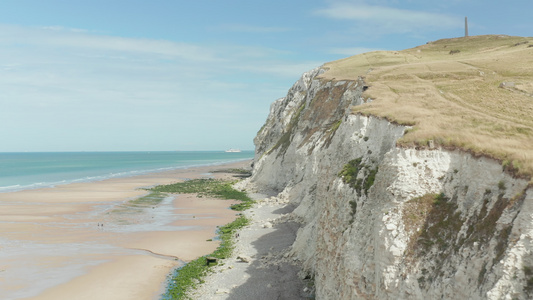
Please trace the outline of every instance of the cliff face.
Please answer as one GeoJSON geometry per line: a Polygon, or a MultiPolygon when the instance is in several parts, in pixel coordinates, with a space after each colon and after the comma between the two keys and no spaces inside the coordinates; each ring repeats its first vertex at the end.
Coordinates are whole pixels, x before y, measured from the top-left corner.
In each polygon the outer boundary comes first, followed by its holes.
{"type": "Polygon", "coordinates": [[[306,73],[289,91],[287,96],[273,103],[267,121],[256,137],[256,155],[252,181],[260,188],[274,190],[289,198],[296,208],[293,212],[303,223],[293,247],[293,254],[303,262],[304,271],[315,278],[317,299],[487,299],[526,299],[533,296],[533,193],[526,180],[516,179],[502,171],[502,166],[496,161],[455,150],[398,148],[396,142],[408,128],[390,123],[383,119],[352,114],[350,108],[370,100],[361,96],[366,87],[363,80],[343,81],[318,79],[324,71],[319,68],[306,73]]]}

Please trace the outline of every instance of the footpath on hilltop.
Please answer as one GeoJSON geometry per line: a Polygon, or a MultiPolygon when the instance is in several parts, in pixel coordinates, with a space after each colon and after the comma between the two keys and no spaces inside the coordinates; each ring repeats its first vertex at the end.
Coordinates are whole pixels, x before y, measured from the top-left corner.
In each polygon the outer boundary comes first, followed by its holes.
{"type": "Polygon", "coordinates": [[[486,155],[500,160],[507,169],[520,176],[531,178],[533,171],[533,38],[498,35],[487,35],[438,40],[418,47],[401,51],[375,51],[324,64],[328,71],[320,76],[325,79],[355,79],[362,75],[369,87],[363,96],[374,100],[354,108],[354,112],[382,117],[399,124],[414,125],[398,142],[403,146],[428,147],[430,139],[441,146],[466,150],[478,155],[486,155]]]}

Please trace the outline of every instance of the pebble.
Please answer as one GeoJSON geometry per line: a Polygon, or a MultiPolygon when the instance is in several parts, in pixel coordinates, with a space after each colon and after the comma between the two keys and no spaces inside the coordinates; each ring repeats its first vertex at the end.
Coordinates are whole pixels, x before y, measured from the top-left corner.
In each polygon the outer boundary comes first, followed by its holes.
{"type": "Polygon", "coordinates": [[[249,263],[251,260],[251,258],[247,256],[243,255],[239,255],[237,258],[238,260],[242,262],[249,263]]]}
{"type": "Polygon", "coordinates": [[[272,228],[272,226],[273,226],[271,222],[267,222],[263,224],[263,228],[272,228]]]}
{"type": "Polygon", "coordinates": [[[215,292],[215,294],[229,294],[229,290],[225,289],[217,289],[215,292]]]}
{"type": "Polygon", "coordinates": [[[389,224],[391,223],[387,224],[386,225],[386,229],[390,231],[392,231],[398,228],[397,227],[397,226],[393,224],[389,224]]]}

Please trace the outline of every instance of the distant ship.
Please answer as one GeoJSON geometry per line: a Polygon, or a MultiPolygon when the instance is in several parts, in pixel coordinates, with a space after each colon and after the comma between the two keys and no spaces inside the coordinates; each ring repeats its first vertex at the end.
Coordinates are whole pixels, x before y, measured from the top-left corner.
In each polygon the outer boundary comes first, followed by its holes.
{"type": "Polygon", "coordinates": [[[237,149],[229,149],[224,152],[229,153],[237,153],[242,151],[238,149],[237,149]]]}

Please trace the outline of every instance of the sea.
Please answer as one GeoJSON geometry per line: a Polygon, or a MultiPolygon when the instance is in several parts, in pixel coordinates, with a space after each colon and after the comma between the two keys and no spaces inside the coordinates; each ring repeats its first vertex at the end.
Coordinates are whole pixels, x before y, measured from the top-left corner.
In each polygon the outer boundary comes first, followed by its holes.
{"type": "Polygon", "coordinates": [[[144,152],[35,152],[13,153],[0,153],[0,193],[54,186],[78,182],[88,182],[120,177],[126,177],[169,170],[193,167],[215,165],[251,159],[255,156],[253,151],[232,152],[218,151],[148,151],[144,152]]]}

